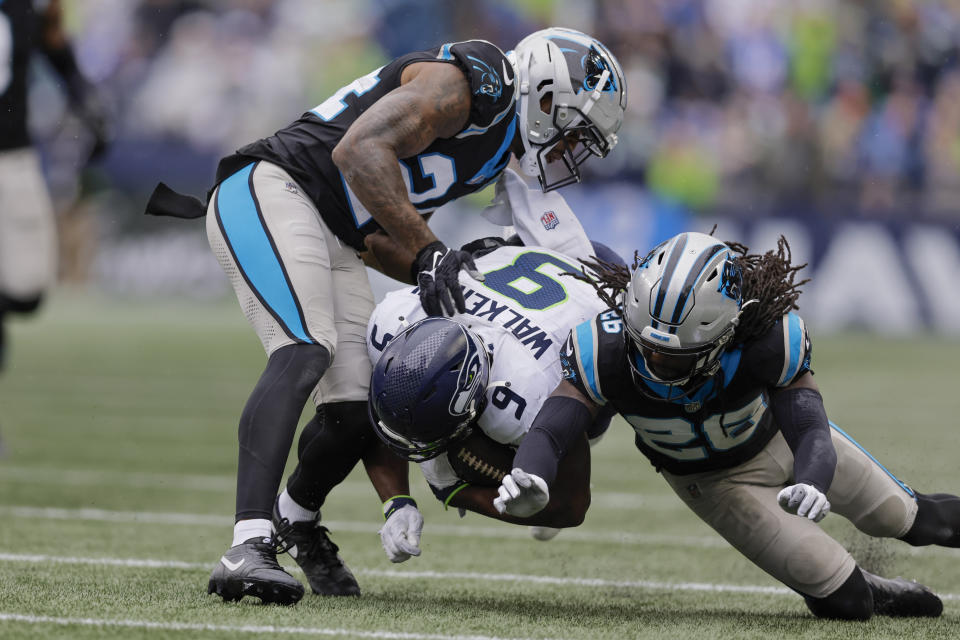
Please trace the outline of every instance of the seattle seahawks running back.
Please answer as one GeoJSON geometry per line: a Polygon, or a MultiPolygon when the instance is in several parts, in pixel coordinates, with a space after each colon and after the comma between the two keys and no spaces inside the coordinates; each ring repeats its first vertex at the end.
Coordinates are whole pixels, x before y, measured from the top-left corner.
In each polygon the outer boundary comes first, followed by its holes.
{"type": "MultiPolygon", "coordinates": [[[[502,246],[476,258],[477,267],[485,277],[481,284],[463,277],[467,312],[446,320],[425,318],[414,290],[404,289],[389,293],[373,313],[368,331],[368,351],[374,366],[370,395],[371,418],[378,436],[402,456],[417,462],[437,498],[447,505],[476,511],[487,516],[551,528],[574,526],[582,521],[589,495],[589,467],[582,462],[586,455],[586,439],[571,448],[566,488],[556,492],[554,505],[532,519],[504,517],[490,507],[499,479],[512,468],[513,449],[523,440],[541,404],[560,380],[559,350],[567,330],[604,307],[587,283],[562,274],[580,272],[580,261],[542,247],[502,246]],[[496,444],[508,452],[487,458],[488,453],[496,454],[496,444]],[[457,452],[473,466],[459,464],[457,452]],[[506,467],[495,463],[505,458],[506,467]]],[[[394,538],[405,517],[419,517],[412,510],[394,515],[387,508],[388,519],[380,534],[389,557],[395,562],[406,560],[410,554],[398,553],[394,538]]],[[[587,435],[590,440],[598,439],[609,423],[609,414],[594,421],[587,435]]],[[[534,535],[543,538],[549,533],[541,528],[534,535]]]]}
{"type": "Polygon", "coordinates": [[[528,480],[524,486],[506,475],[497,494],[496,507],[507,513],[534,513],[547,500],[556,475],[556,456],[551,451],[587,428],[600,406],[613,406],[635,430],[637,447],[646,455],[684,503],[755,564],[802,595],[815,616],[865,620],[875,613],[894,616],[939,616],[943,608],[940,599],[923,585],[902,579],[886,579],[861,569],[846,549],[816,525],[832,510],[842,515],[868,536],[897,538],[914,545],[960,546],[960,498],[947,494],[921,495],[893,476],[848,435],[828,421],[811,369],[811,342],[802,320],[795,312],[799,291],[786,240],[781,238],[777,251],[752,256],[743,245],[724,244],[705,234],[683,233],[656,247],[628,273],[599,269],[597,293],[611,308],[572,330],[561,354],[565,378],[542,407],[513,462],[528,480]]]}

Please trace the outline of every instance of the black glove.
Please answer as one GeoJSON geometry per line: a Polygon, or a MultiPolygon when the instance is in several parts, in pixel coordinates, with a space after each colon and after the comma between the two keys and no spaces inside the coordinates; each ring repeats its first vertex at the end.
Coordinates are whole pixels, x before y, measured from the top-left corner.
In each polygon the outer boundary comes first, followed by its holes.
{"type": "Polygon", "coordinates": [[[456,312],[465,313],[465,304],[462,290],[459,280],[459,270],[464,267],[470,275],[481,282],[484,278],[477,270],[473,259],[468,252],[449,249],[441,241],[435,241],[422,248],[417,254],[412,266],[412,271],[418,286],[421,303],[428,316],[452,315],[456,312]]]}

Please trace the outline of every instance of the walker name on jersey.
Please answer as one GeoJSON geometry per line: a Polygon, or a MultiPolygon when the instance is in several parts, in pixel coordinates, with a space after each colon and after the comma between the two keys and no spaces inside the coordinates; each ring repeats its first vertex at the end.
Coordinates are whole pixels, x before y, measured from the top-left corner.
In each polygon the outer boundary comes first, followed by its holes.
{"type": "Polygon", "coordinates": [[[490,297],[468,287],[463,287],[463,291],[466,308],[466,313],[499,325],[511,332],[521,343],[529,348],[536,359],[540,359],[551,347],[553,341],[546,332],[521,313],[511,308],[506,303],[499,303],[490,297]]]}
{"type": "MultiPolygon", "coordinates": [[[[512,333],[521,343],[532,351],[534,358],[539,360],[553,345],[553,340],[548,333],[535,324],[526,316],[503,303],[499,303],[490,297],[468,287],[464,287],[463,292],[466,305],[466,313],[493,324],[497,324],[512,333]]],[[[381,334],[381,328],[374,323],[370,331],[370,343],[380,353],[393,338],[394,334],[387,332],[381,334]]],[[[419,289],[412,289],[411,293],[416,294],[419,289]]]]}

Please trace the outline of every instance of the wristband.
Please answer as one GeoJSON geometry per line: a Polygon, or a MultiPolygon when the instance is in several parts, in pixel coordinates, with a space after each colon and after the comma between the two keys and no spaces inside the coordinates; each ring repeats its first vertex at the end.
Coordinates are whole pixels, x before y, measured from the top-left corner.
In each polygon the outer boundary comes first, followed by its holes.
{"type": "Polygon", "coordinates": [[[387,520],[394,513],[405,506],[409,505],[417,509],[417,502],[410,495],[397,495],[390,498],[383,503],[383,510],[384,520],[387,520]]]}

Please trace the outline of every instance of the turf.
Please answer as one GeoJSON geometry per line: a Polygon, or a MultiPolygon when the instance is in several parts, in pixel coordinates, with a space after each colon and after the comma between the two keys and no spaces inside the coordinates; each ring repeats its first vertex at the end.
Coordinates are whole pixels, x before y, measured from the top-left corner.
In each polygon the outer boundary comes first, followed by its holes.
{"type": "MultiPolygon", "coordinates": [[[[732,550],[683,507],[632,444],[630,429],[619,420],[593,454],[594,501],[584,525],[544,544],[531,539],[524,528],[441,510],[414,470],[413,491],[426,515],[422,558],[391,566],[378,544],[379,503],[359,468],[333,493],[322,511],[345,558],[359,576],[363,597],[335,600],[311,595],[292,608],[259,605],[252,599],[229,605],[206,593],[206,578],[231,536],[237,416],[264,363],[260,346],[231,300],[216,305],[176,302],[122,302],[60,293],[37,319],[11,323],[8,368],[0,379],[0,434],[5,449],[0,474],[0,638],[228,638],[247,637],[442,638],[942,638],[960,637],[960,551],[940,549],[913,550],[897,542],[869,540],[836,515],[823,523],[868,569],[922,580],[945,596],[945,614],[938,620],[907,621],[878,618],[862,625],[812,619],[800,600],[732,550]]],[[[960,342],[926,336],[907,341],[856,335],[818,337],[814,326],[814,368],[831,418],[900,477],[919,490],[959,492],[955,433],[960,406],[955,385],[960,342]]]]}

